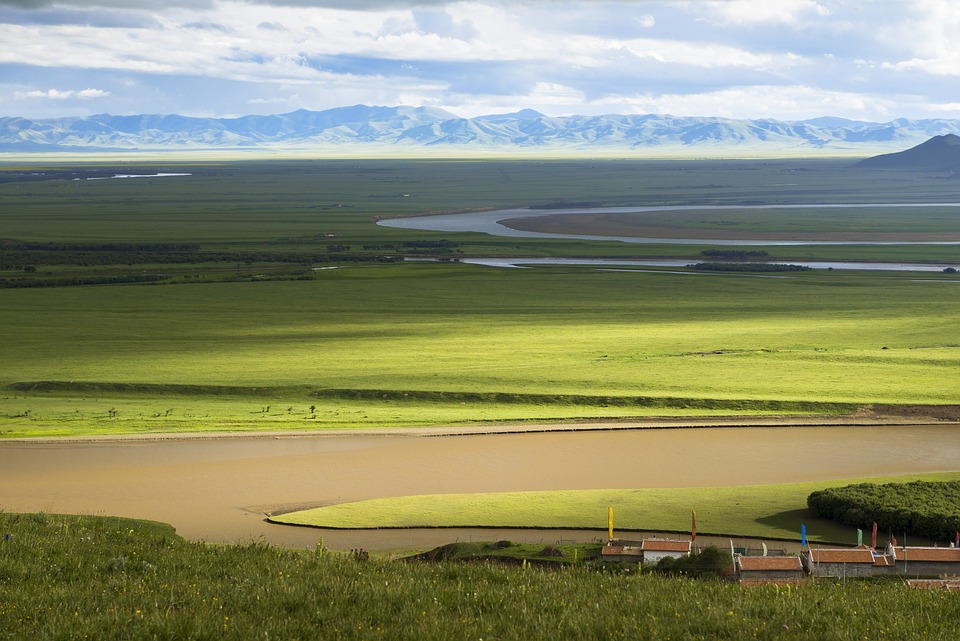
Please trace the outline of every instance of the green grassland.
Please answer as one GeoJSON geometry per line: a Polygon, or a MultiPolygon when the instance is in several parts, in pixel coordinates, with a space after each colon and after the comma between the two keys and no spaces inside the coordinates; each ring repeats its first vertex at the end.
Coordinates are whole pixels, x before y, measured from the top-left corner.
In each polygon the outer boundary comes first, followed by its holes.
{"type": "Polygon", "coordinates": [[[926,207],[918,217],[913,207],[875,207],[855,208],[833,207],[793,209],[772,207],[759,209],[709,210],[664,210],[623,214],[604,214],[590,213],[565,216],[554,224],[562,234],[563,227],[573,224],[585,234],[604,235],[628,235],[622,229],[637,226],[651,226],[672,230],[677,237],[689,236],[696,237],[696,233],[720,233],[732,236],[755,234],[778,234],[785,239],[801,235],[808,237],[819,235],[849,236],[882,235],[905,235],[920,234],[937,239],[937,234],[960,234],[960,217],[956,212],[956,206],[926,207]]]}
{"type": "MultiPolygon", "coordinates": [[[[809,203],[960,202],[960,181],[935,173],[856,170],[851,160],[688,161],[587,160],[575,161],[328,160],[141,165],[137,164],[0,167],[0,226],[4,237],[25,241],[94,242],[197,242],[206,250],[238,249],[274,252],[325,251],[330,243],[350,246],[356,252],[367,246],[429,238],[448,238],[465,244],[464,251],[472,255],[646,256],[653,254],[695,255],[698,250],[673,246],[638,247],[622,243],[494,238],[479,234],[441,234],[381,228],[371,224],[375,218],[472,209],[560,205],[601,206],[640,205],[739,205],[809,203]],[[192,176],[125,180],[73,180],[82,176],[183,171],[192,176]]],[[[835,248],[780,248],[778,255],[788,259],[795,252],[825,256],[852,250],[883,260],[893,255],[919,255],[910,247],[835,248]]],[[[813,216],[797,214],[789,223],[821,232],[848,228],[843,216],[813,216]]],[[[960,252],[956,247],[927,248],[923,254],[931,261],[959,260],[960,252]]],[[[913,226],[939,214],[915,210],[907,212],[913,226]]],[[[754,215],[745,210],[719,213],[719,218],[754,215]]],[[[886,216],[881,210],[872,210],[880,221],[886,216]]],[[[751,218],[750,224],[768,224],[751,218]]]]}
{"type": "MultiPolygon", "coordinates": [[[[208,430],[351,428],[652,416],[849,412],[864,404],[956,404],[960,389],[951,379],[959,360],[957,277],[946,274],[816,272],[777,277],[730,274],[691,275],[662,270],[615,272],[580,267],[498,270],[450,262],[437,264],[382,262],[402,256],[598,256],[698,258],[706,246],[631,245],[622,243],[508,238],[389,229],[374,225],[376,217],[508,206],[960,201],[960,181],[938,174],[853,170],[849,161],[396,161],[350,160],[131,165],[88,164],[0,168],[0,258],[13,255],[23,265],[0,272],[0,280],[44,286],[0,290],[0,436],[19,436],[208,430]],[[76,180],[93,175],[184,171],[192,176],[114,180],[76,180]],[[73,280],[146,276],[160,278],[157,283],[68,286],[73,280]],[[31,249],[23,243],[62,243],[31,249]]],[[[960,246],[849,246],[765,247],[772,259],[912,260],[960,263],[960,246]]],[[[862,211],[849,221],[836,209],[828,216],[796,217],[791,226],[821,231],[889,225],[889,210],[862,211]]],[[[908,227],[947,229],[952,210],[913,209],[908,227]]],[[[777,225],[743,209],[744,227],[777,225]]]]}
{"type": "Polygon", "coordinates": [[[0,513],[0,555],[0,639],[249,639],[253,638],[396,639],[756,639],[819,641],[954,639],[960,601],[947,592],[910,589],[898,581],[867,582],[822,580],[804,586],[743,588],[726,582],[670,578],[644,573],[605,573],[577,566],[551,570],[478,562],[403,563],[381,559],[355,560],[352,555],[279,549],[261,544],[213,546],[185,541],[163,524],[95,517],[0,513]]]}
{"type": "Polygon", "coordinates": [[[273,516],[269,520],[279,523],[341,529],[407,527],[533,527],[559,529],[607,529],[607,507],[614,507],[616,531],[690,532],[692,511],[696,511],[698,533],[704,535],[733,536],[800,541],[800,523],[806,523],[809,541],[855,546],[857,539],[855,528],[817,517],[807,507],[807,498],[812,491],[858,483],[900,483],[918,480],[949,481],[960,479],[960,472],[736,487],[619,489],[432,495],[384,498],[339,504],[273,516]]]}
{"type": "Polygon", "coordinates": [[[951,379],[960,362],[956,322],[960,308],[956,282],[944,274],[917,280],[914,275],[817,272],[782,278],[601,271],[578,268],[502,270],[457,264],[353,265],[320,273],[310,281],[0,290],[0,323],[3,327],[0,429],[6,436],[81,431],[111,432],[157,428],[224,429],[382,425],[674,414],[849,411],[858,404],[885,403],[950,404],[960,402],[960,389],[951,379]],[[58,387],[32,386],[32,382],[59,381],[58,387]],[[353,398],[350,390],[382,390],[353,398]],[[476,395],[446,399],[443,392],[476,395]]]}

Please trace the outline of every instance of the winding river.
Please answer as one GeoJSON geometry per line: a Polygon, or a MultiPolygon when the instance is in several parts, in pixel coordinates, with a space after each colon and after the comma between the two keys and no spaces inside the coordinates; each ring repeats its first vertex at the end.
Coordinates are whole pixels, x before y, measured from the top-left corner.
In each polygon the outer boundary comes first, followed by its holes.
{"type": "Polygon", "coordinates": [[[897,426],[706,428],[544,432],[432,437],[417,435],[364,435],[215,438],[208,439],[0,443],[0,509],[15,512],[81,513],[124,516],[169,522],[186,538],[216,542],[263,541],[293,547],[314,547],[321,537],[331,549],[390,549],[432,546],[456,540],[511,538],[518,541],[593,540],[598,532],[435,530],[331,531],[275,525],[264,521],[268,513],[331,503],[403,495],[539,490],[709,486],[779,483],[876,475],[960,470],[960,429],[950,425],[897,426]]]}

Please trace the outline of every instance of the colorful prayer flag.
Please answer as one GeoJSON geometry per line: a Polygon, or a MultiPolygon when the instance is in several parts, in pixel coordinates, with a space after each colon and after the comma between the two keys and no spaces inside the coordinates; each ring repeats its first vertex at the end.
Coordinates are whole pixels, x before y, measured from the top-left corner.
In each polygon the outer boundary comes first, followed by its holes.
{"type": "Polygon", "coordinates": [[[692,541],[696,542],[696,532],[697,534],[696,525],[696,515],[695,511],[692,511],[692,518],[691,531],[692,541]]]}
{"type": "Polygon", "coordinates": [[[807,535],[806,528],[805,524],[801,524],[801,546],[806,548],[807,544],[807,535]]]}
{"type": "Polygon", "coordinates": [[[863,533],[862,529],[858,528],[857,531],[857,545],[862,547],[863,543],[863,533]]]}
{"type": "Polygon", "coordinates": [[[876,549],[877,545],[877,538],[878,526],[876,522],[874,522],[872,532],[872,540],[871,547],[876,549]]]}
{"type": "Polygon", "coordinates": [[[612,506],[608,506],[608,534],[610,539],[613,539],[613,510],[612,506]]]}

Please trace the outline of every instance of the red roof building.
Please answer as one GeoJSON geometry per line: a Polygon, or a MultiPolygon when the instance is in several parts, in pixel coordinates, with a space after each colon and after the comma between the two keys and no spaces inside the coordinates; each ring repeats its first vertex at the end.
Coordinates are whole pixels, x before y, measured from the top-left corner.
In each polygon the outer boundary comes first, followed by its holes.
{"type": "Polygon", "coordinates": [[[799,583],[808,579],[799,556],[743,556],[737,555],[736,560],[736,570],[739,583],[746,585],[757,585],[773,583],[779,584],[790,583],[799,583]]]}
{"type": "Polygon", "coordinates": [[[691,541],[660,539],[652,537],[642,541],[641,547],[643,555],[643,563],[648,564],[656,564],[662,559],[668,557],[679,558],[690,554],[692,545],[691,541]]]}

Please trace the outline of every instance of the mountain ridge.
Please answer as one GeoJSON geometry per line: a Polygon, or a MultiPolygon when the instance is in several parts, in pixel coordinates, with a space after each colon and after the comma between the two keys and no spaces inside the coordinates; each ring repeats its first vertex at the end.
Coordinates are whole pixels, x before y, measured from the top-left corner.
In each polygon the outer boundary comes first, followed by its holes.
{"type": "Polygon", "coordinates": [[[858,162],[856,166],[868,168],[901,169],[914,169],[932,171],[943,171],[960,172],[960,137],[955,134],[947,134],[934,137],[916,146],[900,152],[879,155],[858,162]]]}
{"type": "Polygon", "coordinates": [[[803,121],[753,120],[712,117],[683,117],[657,114],[548,116],[531,109],[465,118],[439,108],[427,107],[354,105],[319,111],[301,109],[281,114],[210,118],[174,114],[96,115],[45,119],[0,117],[0,152],[242,150],[246,149],[335,150],[391,149],[395,150],[436,149],[494,151],[517,150],[550,152],[569,151],[706,151],[731,148],[752,151],[811,153],[899,150],[937,136],[960,134],[960,120],[896,120],[885,123],[851,120],[827,116],[803,121]]]}

